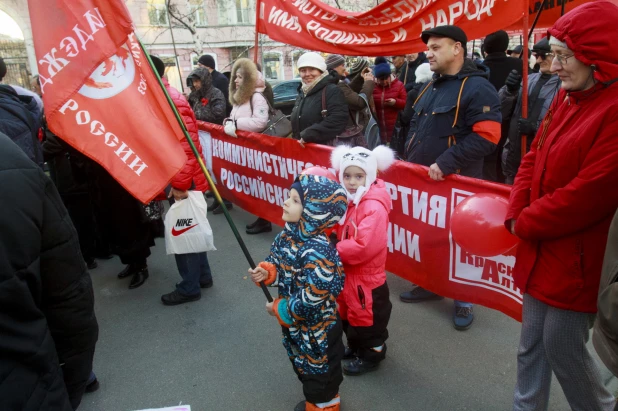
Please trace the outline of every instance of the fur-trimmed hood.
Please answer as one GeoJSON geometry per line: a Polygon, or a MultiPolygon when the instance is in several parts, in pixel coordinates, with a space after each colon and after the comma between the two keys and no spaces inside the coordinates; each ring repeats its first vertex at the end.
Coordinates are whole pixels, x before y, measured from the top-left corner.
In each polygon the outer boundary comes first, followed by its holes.
{"type": "Polygon", "coordinates": [[[232,105],[241,105],[247,103],[255,92],[263,92],[265,87],[265,82],[263,76],[257,69],[256,65],[250,59],[242,58],[237,60],[233,66],[230,79],[229,88],[229,100],[232,105]],[[237,74],[240,70],[243,78],[243,82],[239,88],[236,87],[235,79],[237,74]]]}

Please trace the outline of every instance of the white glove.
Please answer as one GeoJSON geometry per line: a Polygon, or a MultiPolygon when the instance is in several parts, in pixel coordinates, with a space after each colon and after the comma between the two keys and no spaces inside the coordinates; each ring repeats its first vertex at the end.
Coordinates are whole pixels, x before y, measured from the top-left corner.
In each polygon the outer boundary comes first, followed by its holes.
{"type": "Polygon", "coordinates": [[[236,134],[236,126],[234,121],[232,120],[228,120],[224,125],[224,129],[225,133],[231,137],[237,138],[238,137],[236,134]]]}

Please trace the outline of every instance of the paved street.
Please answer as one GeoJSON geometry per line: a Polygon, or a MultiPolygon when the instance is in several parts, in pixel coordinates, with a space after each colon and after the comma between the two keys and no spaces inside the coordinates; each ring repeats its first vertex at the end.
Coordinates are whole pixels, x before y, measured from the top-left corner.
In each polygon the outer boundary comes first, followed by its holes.
{"type": "MultiPolygon", "coordinates": [[[[117,258],[99,262],[99,268],[92,271],[100,333],[95,360],[95,370],[102,386],[99,391],[84,396],[80,411],[120,411],[190,404],[193,411],[290,411],[302,397],[301,385],[295,377],[280,341],[280,329],[275,319],[265,314],[263,293],[246,277],[248,266],[223,216],[211,216],[208,217],[215,233],[216,251],[208,253],[214,279],[214,288],[204,290],[201,301],[173,307],[164,307],[160,301],[161,294],[171,291],[175,282],[179,279],[173,257],[165,255],[164,239],[158,239],[149,261],[150,278],[142,288],[127,290],[129,279],[119,280],[115,275],[123,268],[117,258]]],[[[402,304],[396,296],[409,287],[407,282],[391,274],[389,281],[393,311],[391,319],[388,357],[378,371],[361,377],[346,377],[341,387],[342,409],[349,411],[446,410],[494,411],[511,409],[516,370],[516,356],[520,327],[519,323],[496,311],[480,307],[475,308],[476,318],[472,328],[464,332],[455,331],[451,323],[452,301],[446,300],[416,305],[402,304]]],[[[265,257],[276,232],[254,236],[244,235],[244,225],[255,218],[236,208],[232,213],[256,262],[265,257]]],[[[554,378],[550,410],[569,410],[568,406],[559,386],[554,378]]]]}

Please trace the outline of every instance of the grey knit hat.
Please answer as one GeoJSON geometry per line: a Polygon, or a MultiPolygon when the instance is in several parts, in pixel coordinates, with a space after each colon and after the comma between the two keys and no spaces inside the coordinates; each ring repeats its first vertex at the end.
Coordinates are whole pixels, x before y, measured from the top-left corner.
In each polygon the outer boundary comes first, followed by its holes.
{"type": "Polygon", "coordinates": [[[353,77],[362,72],[365,68],[369,66],[369,61],[365,58],[359,58],[349,69],[349,78],[353,77]]]}
{"type": "Polygon", "coordinates": [[[345,59],[342,55],[336,54],[332,54],[327,56],[325,60],[327,67],[328,70],[336,69],[335,68],[345,64],[345,59]]]}

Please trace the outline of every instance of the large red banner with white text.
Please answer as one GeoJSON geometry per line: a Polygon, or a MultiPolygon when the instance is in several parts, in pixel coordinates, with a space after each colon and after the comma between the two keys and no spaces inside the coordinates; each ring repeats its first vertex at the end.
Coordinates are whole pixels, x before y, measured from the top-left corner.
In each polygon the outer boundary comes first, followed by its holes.
{"type": "Polygon", "coordinates": [[[29,0],[29,9],[47,122],[51,130],[70,145],[99,163],[130,193],[143,202],[148,202],[160,192],[185,164],[187,159],[179,142],[183,137],[183,132],[135,36],[128,11],[123,0],[51,0],[42,5],[40,1],[29,0]]]}
{"type": "Polygon", "coordinates": [[[481,37],[514,24],[523,18],[525,7],[524,0],[386,0],[374,8],[362,13],[356,13],[334,8],[318,0],[260,0],[257,27],[258,32],[266,34],[272,39],[310,50],[360,56],[387,56],[422,51],[427,48],[420,38],[421,31],[444,25],[456,25],[462,28],[470,40],[481,37]]]}
{"type": "MultiPolygon", "coordinates": [[[[464,252],[452,239],[450,232],[450,215],[457,204],[470,195],[482,192],[498,193],[508,199],[509,187],[460,176],[450,176],[443,182],[432,181],[428,176],[426,167],[398,161],[388,171],[379,176],[385,180],[393,202],[393,208],[390,215],[387,270],[441,295],[482,305],[499,310],[517,320],[521,320],[522,293],[513,283],[512,270],[515,262],[514,249],[507,255],[481,257],[464,252]]],[[[282,226],[281,207],[296,176],[306,168],[314,165],[329,166],[331,147],[309,144],[302,148],[296,140],[271,137],[255,133],[237,132],[240,138],[231,138],[224,133],[221,126],[200,122],[200,129],[210,133],[212,140],[212,165],[221,195],[250,212],[282,226]]]]}

